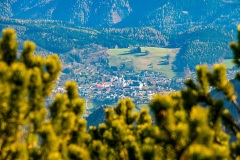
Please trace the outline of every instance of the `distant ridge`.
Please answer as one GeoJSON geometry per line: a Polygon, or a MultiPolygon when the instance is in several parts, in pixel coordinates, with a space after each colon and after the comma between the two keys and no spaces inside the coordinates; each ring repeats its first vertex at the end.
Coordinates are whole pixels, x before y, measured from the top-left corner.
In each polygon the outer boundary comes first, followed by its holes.
{"type": "Polygon", "coordinates": [[[230,9],[228,5],[230,2],[235,3],[238,1],[230,0],[232,1],[226,0],[222,1],[216,0],[183,0],[179,1],[171,0],[162,1],[156,0],[115,0],[111,1],[107,0],[40,0],[9,0],[4,2],[0,2],[0,17],[37,20],[39,19],[58,20],[83,26],[94,27],[135,27],[152,25],[159,26],[167,18],[174,24],[180,24],[185,17],[193,22],[205,20],[207,18],[216,19],[219,11],[224,12],[223,8],[226,9],[225,5],[230,9]],[[188,15],[184,15],[183,11],[187,11],[188,15]]]}

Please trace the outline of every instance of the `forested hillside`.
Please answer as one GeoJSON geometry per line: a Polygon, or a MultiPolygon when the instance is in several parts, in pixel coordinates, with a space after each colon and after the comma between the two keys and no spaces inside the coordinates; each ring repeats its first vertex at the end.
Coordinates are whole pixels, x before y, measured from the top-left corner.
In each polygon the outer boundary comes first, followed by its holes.
{"type": "Polygon", "coordinates": [[[228,48],[228,43],[231,39],[228,35],[219,30],[214,27],[195,27],[188,31],[179,35],[178,38],[173,39],[172,43],[176,44],[181,48],[179,53],[177,55],[174,62],[174,68],[172,69],[176,70],[183,71],[184,67],[188,66],[191,70],[195,70],[195,66],[199,64],[209,64],[210,66],[215,63],[221,63],[222,61],[225,57],[232,58],[232,55],[228,48]]]}
{"type": "Polygon", "coordinates": [[[4,17],[22,19],[41,20],[45,19],[50,20],[58,20],[71,23],[76,23],[77,25],[90,26],[107,26],[112,25],[120,21],[127,16],[128,16],[131,11],[128,0],[115,0],[110,2],[105,0],[95,1],[97,0],[72,0],[68,1],[62,0],[40,0],[42,1],[36,0],[31,1],[25,0],[8,0],[10,1],[0,2],[0,5],[4,7],[1,8],[2,11],[0,17],[4,17]]]}
{"type": "Polygon", "coordinates": [[[177,1],[169,0],[165,1],[151,0],[131,0],[111,1],[103,0],[97,1],[95,0],[85,1],[45,0],[38,1],[34,0],[30,1],[24,0],[9,0],[0,3],[0,28],[14,27],[18,33],[20,43],[28,39],[36,41],[38,50],[45,54],[49,51],[59,53],[67,53],[73,49],[81,49],[94,44],[109,48],[119,47],[120,48],[126,48],[130,46],[154,46],[161,47],[180,48],[180,53],[176,58],[174,71],[183,71],[185,66],[189,66],[193,72],[195,65],[206,63],[210,65],[217,62],[221,62],[225,58],[232,58],[230,52],[227,50],[228,42],[233,40],[236,35],[235,29],[239,20],[240,10],[238,6],[239,2],[231,0],[218,1],[218,0],[198,0],[177,1]],[[211,55],[213,46],[217,49],[214,55],[211,55]],[[196,57],[197,61],[193,62],[190,58],[191,56],[196,57]],[[210,53],[204,53],[205,48],[210,53]],[[214,56],[211,60],[207,56],[214,56]]]}
{"type": "Polygon", "coordinates": [[[35,0],[31,1],[23,0],[9,0],[1,3],[1,12],[0,16],[3,17],[23,19],[32,19],[39,20],[37,19],[59,20],[67,22],[75,23],[79,25],[89,26],[93,27],[98,26],[111,26],[119,22],[124,21],[119,25],[126,27],[133,25],[137,25],[150,24],[158,27],[160,23],[165,23],[166,19],[171,17],[171,21],[170,24],[182,24],[182,22],[186,23],[187,21],[196,22],[216,19],[220,12],[222,15],[224,8],[224,12],[227,13],[235,7],[230,4],[223,1],[211,0],[199,0],[201,1],[194,0],[178,1],[178,2],[170,0],[160,2],[156,0],[128,0],[112,1],[102,0],[98,1],[94,0],[86,1],[87,0],[82,1],[78,0],[74,1],[65,1],[49,0],[51,1],[43,0],[39,1],[35,0]]]}
{"type": "Polygon", "coordinates": [[[66,53],[73,49],[81,49],[90,44],[96,44],[100,45],[104,47],[113,48],[117,46],[121,48],[126,48],[130,46],[139,45],[143,45],[143,46],[148,44],[152,45],[167,46],[167,37],[163,35],[158,31],[152,28],[145,27],[143,28],[108,29],[97,30],[92,28],[86,27],[78,27],[56,21],[47,21],[41,20],[37,21],[25,20],[8,20],[0,20],[0,29],[10,26],[14,27],[19,35],[19,39],[29,39],[37,41],[37,46],[48,51],[58,53],[66,53]]]}

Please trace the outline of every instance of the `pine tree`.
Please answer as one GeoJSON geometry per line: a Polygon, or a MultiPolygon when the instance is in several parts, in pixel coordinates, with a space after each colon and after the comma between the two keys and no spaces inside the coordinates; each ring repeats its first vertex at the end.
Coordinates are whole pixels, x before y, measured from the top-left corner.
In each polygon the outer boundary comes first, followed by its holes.
{"type": "MultiPolygon", "coordinates": [[[[16,35],[13,29],[5,29],[0,44],[0,159],[8,160],[13,159],[39,159],[68,160],[72,159],[87,160],[93,159],[94,160],[102,159],[115,160],[138,160],[149,159],[153,160],[178,159],[182,160],[189,159],[240,159],[240,127],[233,119],[229,111],[225,109],[222,101],[214,99],[209,92],[209,87],[212,87],[224,93],[225,97],[235,105],[240,113],[239,107],[237,103],[233,85],[226,79],[226,67],[218,64],[214,65],[213,71],[208,70],[206,66],[196,66],[197,76],[196,82],[190,79],[185,82],[186,88],[177,92],[163,95],[155,95],[149,105],[154,114],[153,118],[149,113],[149,109],[142,109],[139,113],[134,111],[134,105],[131,99],[125,99],[120,101],[116,107],[107,108],[106,113],[105,122],[97,126],[91,126],[89,130],[86,129],[86,122],[82,117],[84,110],[84,100],[78,96],[77,84],[74,82],[67,82],[65,88],[65,93],[56,95],[53,101],[49,106],[45,107],[45,98],[50,95],[61,69],[61,64],[57,55],[51,55],[46,58],[34,55],[35,46],[33,42],[27,41],[21,54],[17,56],[17,48],[16,35]],[[230,133],[236,137],[236,141],[230,142],[230,133]],[[230,132],[224,132],[227,128],[230,132]]],[[[230,45],[234,53],[234,62],[240,67],[240,26],[239,29],[239,42],[230,45]]],[[[236,78],[240,79],[238,73],[236,78]]]]}

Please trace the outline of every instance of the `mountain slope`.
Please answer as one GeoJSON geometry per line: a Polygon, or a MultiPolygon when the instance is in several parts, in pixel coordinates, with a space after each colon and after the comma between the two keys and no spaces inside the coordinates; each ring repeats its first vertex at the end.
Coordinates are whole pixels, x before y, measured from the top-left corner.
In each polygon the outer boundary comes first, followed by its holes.
{"type": "Polygon", "coordinates": [[[167,37],[166,37],[156,30],[148,27],[140,28],[113,29],[105,29],[99,30],[87,27],[77,27],[73,25],[62,23],[58,21],[52,21],[40,20],[36,21],[26,20],[20,20],[0,19],[0,30],[5,29],[3,28],[11,27],[15,29],[18,35],[18,40],[30,40],[36,42],[37,46],[51,52],[62,54],[70,51],[73,49],[81,49],[93,44],[101,45],[101,46],[110,48],[114,48],[116,45],[121,48],[126,48],[130,46],[140,45],[145,46],[148,44],[157,44],[163,46],[167,46],[167,37]]]}
{"type": "Polygon", "coordinates": [[[58,20],[66,22],[73,23],[83,26],[106,26],[114,24],[120,21],[128,15],[131,11],[128,0],[114,0],[109,2],[108,0],[102,0],[98,1],[94,0],[40,0],[42,1],[36,0],[29,1],[27,0],[11,0],[8,2],[0,2],[1,10],[0,17],[11,18],[38,20],[39,19],[58,20]]]}
{"type": "Polygon", "coordinates": [[[188,22],[197,22],[216,19],[216,15],[220,12],[228,12],[237,6],[234,6],[229,3],[217,0],[184,0],[179,1],[171,0],[162,1],[156,0],[114,0],[110,1],[106,0],[38,0],[10,0],[6,2],[0,2],[0,17],[16,18],[21,19],[38,19],[59,20],[77,24],[83,26],[89,26],[93,27],[102,26],[111,26],[117,23],[116,27],[125,27],[147,26],[152,25],[160,27],[166,22],[165,26],[168,24],[180,24],[188,22]]]}
{"type": "Polygon", "coordinates": [[[228,51],[228,43],[235,39],[235,31],[237,24],[240,20],[240,10],[238,6],[239,1],[235,0],[179,0],[181,1],[169,0],[162,1],[156,0],[80,0],[9,0],[5,2],[0,2],[0,20],[4,21],[5,18],[16,19],[21,19],[25,22],[21,24],[0,24],[2,28],[10,26],[16,28],[23,27],[20,33],[20,39],[30,39],[36,42],[39,47],[52,52],[63,53],[68,52],[74,48],[80,49],[89,44],[95,44],[111,48],[117,46],[121,48],[128,47],[132,45],[153,46],[181,48],[180,52],[177,56],[174,69],[181,71],[187,66],[194,70],[194,65],[205,63],[212,64],[216,62],[220,62],[223,58],[232,58],[228,51]],[[30,20],[28,24],[26,20],[30,20]]]}

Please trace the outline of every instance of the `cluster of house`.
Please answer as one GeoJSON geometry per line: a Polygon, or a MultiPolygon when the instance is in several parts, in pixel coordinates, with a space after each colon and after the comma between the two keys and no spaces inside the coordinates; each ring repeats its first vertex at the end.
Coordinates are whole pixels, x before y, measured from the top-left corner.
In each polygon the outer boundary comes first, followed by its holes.
{"type": "Polygon", "coordinates": [[[156,93],[168,93],[174,91],[178,89],[184,85],[184,79],[171,79],[161,75],[159,73],[155,72],[144,71],[140,73],[131,73],[123,74],[118,76],[114,75],[110,76],[101,76],[107,78],[102,78],[102,81],[98,82],[88,83],[84,85],[79,86],[79,90],[80,96],[89,101],[99,102],[99,105],[106,103],[107,104],[112,104],[116,103],[120,99],[128,97],[132,99],[136,103],[149,103],[152,97],[156,93]]]}
{"type": "MultiPolygon", "coordinates": [[[[167,93],[179,90],[185,87],[184,86],[185,78],[168,78],[160,73],[152,71],[142,71],[138,73],[135,72],[130,69],[124,69],[124,64],[118,67],[116,66],[109,66],[106,60],[106,57],[98,57],[101,56],[100,52],[95,52],[95,59],[89,63],[72,63],[72,69],[76,70],[73,72],[67,72],[63,73],[59,79],[59,84],[54,90],[55,93],[64,92],[64,84],[66,80],[73,80],[77,82],[79,86],[79,93],[82,98],[89,102],[94,102],[95,106],[106,104],[115,104],[121,99],[128,97],[132,99],[135,104],[144,104],[149,103],[153,95],[157,93],[167,93]]],[[[228,79],[233,79],[235,74],[238,69],[234,69],[230,70],[227,70],[228,79]]],[[[195,73],[190,72],[190,78],[196,79],[195,73]]]]}
{"type": "MultiPolygon", "coordinates": [[[[129,72],[124,74],[116,75],[102,75],[101,80],[95,81],[89,81],[89,82],[79,86],[78,88],[80,96],[89,102],[96,102],[95,105],[110,104],[115,104],[121,99],[128,97],[132,99],[135,104],[144,104],[149,103],[153,95],[157,93],[167,93],[178,90],[184,87],[184,81],[187,79],[181,78],[168,78],[156,72],[144,71],[138,73],[131,73],[129,72]]],[[[228,79],[232,79],[236,72],[236,70],[228,70],[228,79]]],[[[64,87],[57,87],[54,92],[64,92],[64,87]]]]}

